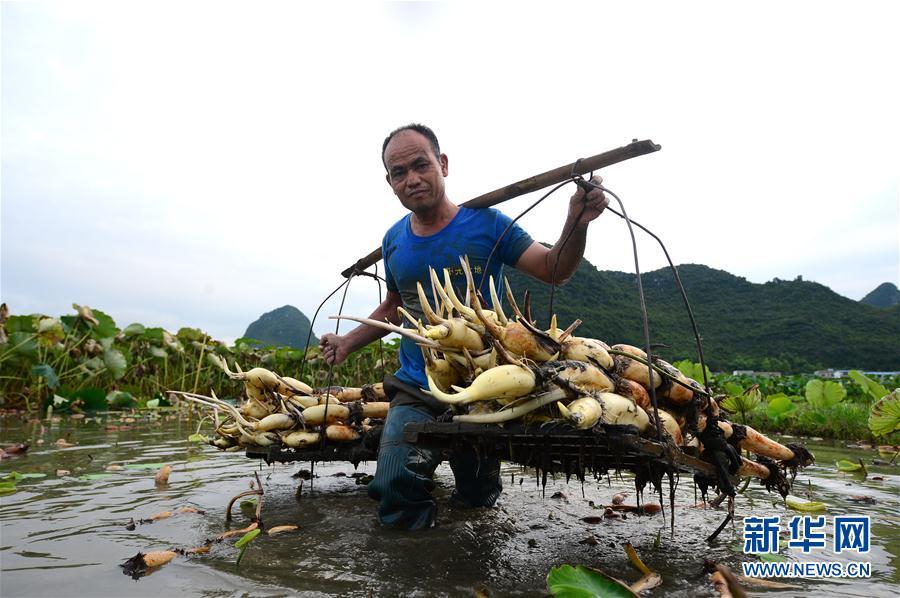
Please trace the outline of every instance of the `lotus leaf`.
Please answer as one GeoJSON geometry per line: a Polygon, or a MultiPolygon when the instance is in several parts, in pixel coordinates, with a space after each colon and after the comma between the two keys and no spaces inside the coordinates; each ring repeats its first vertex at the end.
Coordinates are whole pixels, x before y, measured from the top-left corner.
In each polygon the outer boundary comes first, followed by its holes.
{"type": "Polygon", "coordinates": [[[887,388],[856,370],[852,370],[847,374],[854,382],[860,386],[876,401],[890,393],[887,388]]]}
{"type": "Polygon", "coordinates": [[[894,391],[880,399],[872,408],[869,416],[868,423],[870,429],[875,436],[885,436],[900,431],[900,389],[895,389],[894,391]]]}
{"type": "Polygon", "coordinates": [[[260,534],[261,530],[257,528],[257,529],[252,530],[243,536],[235,543],[235,547],[240,549],[240,552],[236,561],[236,564],[240,564],[247,547],[252,540],[260,534]]]}
{"type": "Polygon", "coordinates": [[[37,479],[46,477],[47,474],[41,473],[22,473],[14,471],[4,475],[2,479],[11,480],[14,482],[24,479],[37,479]]]}
{"type": "Polygon", "coordinates": [[[846,391],[839,382],[829,381],[814,379],[807,382],[805,389],[805,394],[807,402],[814,408],[827,408],[837,404],[843,400],[846,395],[846,391]]]}
{"type": "Polygon", "coordinates": [[[859,463],[855,463],[848,460],[840,460],[835,462],[836,466],[839,471],[846,472],[853,472],[858,471],[862,469],[862,465],[859,463]]]}
{"type": "Polygon", "coordinates": [[[50,389],[56,389],[59,385],[58,377],[54,369],[49,364],[39,364],[31,366],[31,375],[44,378],[47,384],[50,389]]]}
{"type": "Polygon", "coordinates": [[[782,393],[778,393],[769,397],[766,411],[769,418],[776,422],[792,414],[796,410],[796,406],[790,398],[782,393]]]}
{"type": "Polygon", "coordinates": [[[144,325],[139,323],[132,323],[123,329],[123,333],[126,337],[135,336],[140,336],[144,334],[146,329],[144,325]]]}
{"type": "Polygon", "coordinates": [[[8,340],[9,349],[4,349],[3,354],[15,347],[15,353],[28,358],[37,358],[39,349],[37,337],[31,332],[18,331],[18,332],[10,332],[8,340]]]}
{"type": "Polygon", "coordinates": [[[785,504],[792,509],[804,512],[819,512],[827,510],[825,503],[807,500],[790,495],[785,498],[785,504]]]}
{"type": "Polygon", "coordinates": [[[99,310],[93,310],[93,314],[99,323],[92,331],[92,337],[99,341],[101,339],[117,336],[120,331],[117,327],[112,317],[105,313],[99,310]]]}
{"type": "Polygon", "coordinates": [[[204,341],[208,336],[205,332],[195,328],[183,327],[177,332],[176,337],[183,341],[204,341]]]}
{"type": "MultiPolygon", "coordinates": [[[[704,378],[703,369],[699,363],[695,363],[689,360],[683,360],[673,363],[673,366],[680,370],[684,375],[697,381],[703,384],[704,378]]],[[[708,367],[706,369],[707,379],[711,379],[712,375],[708,367]]]]}
{"type": "Polygon", "coordinates": [[[135,404],[135,400],[132,394],[127,392],[115,390],[110,392],[105,396],[109,407],[114,408],[119,408],[130,407],[135,404]]]}
{"type": "Polygon", "coordinates": [[[127,368],[127,361],[125,355],[117,349],[111,348],[104,352],[103,359],[106,366],[112,374],[115,379],[119,379],[123,377],[127,368]]]}
{"type": "Polygon", "coordinates": [[[598,596],[611,597],[636,597],[629,587],[598,570],[579,565],[575,567],[565,564],[551,569],[547,577],[547,586],[550,593],[559,598],[586,598],[598,596]]]}

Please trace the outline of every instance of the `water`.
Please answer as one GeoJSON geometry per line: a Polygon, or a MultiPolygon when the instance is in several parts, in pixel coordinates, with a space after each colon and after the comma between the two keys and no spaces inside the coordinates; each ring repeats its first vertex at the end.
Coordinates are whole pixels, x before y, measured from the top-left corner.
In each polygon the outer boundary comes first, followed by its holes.
{"type": "MultiPolygon", "coordinates": [[[[626,503],[635,504],[632,476],[584,483],[551,478],[543,492],[532,473],[511,465],[504,467],[504,493],[494,509],[453,510],[448,503],[453,480],[448,467],[438,469],[439,526],[434,529],[410,534],[382,527],[375,520],[375,506],[352,473],[374,473],[374,464],[317,464],[312,488],[293,475],[310,463],[266,466],[239,453],[225,453],[186,442],[198,422],[171,415],[123,420],[124,415],[110,414],[81,420],[33,421],[7,417],[0,420],[0,445],[29,441],[31,447],[25,455],[0,461],[0,473],[46,473],[44,478],[19,480],[16,493],[0,496],[0,595],[5,596],[260,596],[470,596],[481,590],[495,596],[546,596],[546,575],[552,567],[565,563],[599,568],[630,583],[641,577],[629,564],[622,545],[629,540],[647,565],[662,575],[663,585],[649,592],[651,596],[716,596],[702,567],[705,558],[720,561],[740,573],[740,562],[756,559],[741,552],[743,514],[794,516],[775,496],[754,485],[737,500],[737,525],[727,527],[711,545],[704,540],[726,516],[723,510],[694,508],[694,489],[689,477],[683,476],[677,489],[675,535],[661,515],[585,523],[582,518],[599,515],[615,494],[627,492],[626,503]],[[264,482],[263,520],[266,525],[297,524],[300,530],[279,536],[258,535],[237,567],[234,538],[213,545],[209,553],[180,557],[136,581],[123,574],[120,563],[140,551],[195,547],[227,530],[245,528],[253,514],[235,506],[232,524],[225,523],[225,509],[230,497],[248,489],[256,471],[264,482]],[[203,510],[205,514],[183,513],[129,530],[128,523],[187,506],[203,510]],[[172,465],[169,485],[158,489],[154,482],[156,463],[172,465]],[[107,466],[144,463],[153,468],[106,472],[107,466]],[[75,445],[65,449],[54,444],[60,437],[75,445]],[[99,479],[80,479],[84,475],[107,474],[99,479]],[[60,468],[72,473],[57,477],[60,468]]],[[[871,561],[872,578],[864,580],[790,580],[795,589],[747,588],[775,596],[803,596],[827,592],[834,596],[896,596],[900,590],[900,467],[869,465],[869,478],[837,472],[833,461],[843,458],[871,463],[877,452],[809,442],[819,462],[798,475],[794,493],[827,503],[829,519],[837,514],[864,514],[872,517],[872,552],[863,556],[819,550],[806,555],[794,550],[781,550],[788,560],[871,561]],[[854,494],[875,498],[874,505],[850,502],[854,494]]]]}

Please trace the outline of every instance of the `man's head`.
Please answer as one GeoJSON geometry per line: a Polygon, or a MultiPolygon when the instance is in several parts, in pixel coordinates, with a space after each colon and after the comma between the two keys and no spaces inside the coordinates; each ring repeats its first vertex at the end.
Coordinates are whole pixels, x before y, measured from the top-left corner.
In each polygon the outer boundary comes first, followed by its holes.
{"type": "Polygon", "coordinates": [[[386,179],[395,194],[406,208],[415,213],[423,215],[435,210],[444,202],[448,202],[445,194],[444,179],[448,174],[448,160],[446,154],[441,154],[437,138],[430,128],[417,124],[411,124],[393,131],[384,141],[382,155],[384,165],[387,171],[386,179]]]}
{"type": "Polygon", "coordinates": [[[382,149],[382,160],[387,170],[387,164],[385,160],[385,152],[390,141],[399,133],[406,131],[414,131],[424,136],[429,142],[435,157],[440,158],[441,153],[438,140],[432,129],[422,124],[414,123],[409,124],[398,128],[393,131],[384,139],[382,149]]]}

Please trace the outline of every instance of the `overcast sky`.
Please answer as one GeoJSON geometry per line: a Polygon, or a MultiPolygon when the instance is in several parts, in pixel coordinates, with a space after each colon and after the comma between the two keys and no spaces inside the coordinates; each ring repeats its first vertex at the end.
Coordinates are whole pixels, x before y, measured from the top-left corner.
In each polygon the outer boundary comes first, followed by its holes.
{"type": "MultiPolygon", "coordinates": [[[[448,195],[457,203],[535,174],[641,139],[653,139],[663,150],[604,170],[605,183],[623,199],[630,216],[662,237],[676,263],[700,263],[760,282],[801,275],[856,301],[884,281],[900,284],[900,178],[897,10],[892,2],[620,3],[509,3],[497,5],[302,3],[76,2],[2,4],[2,272],[0,297],[14,313],[66,314],[74,301],[109,312],[120,326],[200,327],[216,338],[233,342],[259,314],[290,303],[311,317],[320,301],[342,281],[339,272],[378,246],[385,230],[405,213],[385,182],[379,153],[384,135],[399,125],[418,120],[434,128],[449,159],[448,195]]],[[[607,213],[590,228],[586,257],[600,269],[634,271],[630,243],[623,221],[607,213]]],[[[554,242],[559,234],[570,189],[566,187],[520,222],[538,240],[554,242]]],[[[366,316],[379,300],[370,278],[352,283],[344,313],[366,316]]],[[[639,243],[642,271],[665,265],[654,243],[639,243]]],[[[533,194],[500,206],[513,217],[537,198],[533,194]]],[[[315,333],[333,330],[334,323],[320,318],[315,333]]],[[[337,312],[339,297],[323,308],[323,316],[337,312]]]]}

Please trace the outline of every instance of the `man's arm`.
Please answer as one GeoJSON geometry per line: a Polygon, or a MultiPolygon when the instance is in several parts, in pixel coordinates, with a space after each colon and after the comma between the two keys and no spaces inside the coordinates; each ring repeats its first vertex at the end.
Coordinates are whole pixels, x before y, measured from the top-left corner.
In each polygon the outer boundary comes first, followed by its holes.
{"type": "MultiPolygon", "coordinates": [[[[365,325],[361,325],[344,335],[324,334],[320,340],[320,347],[326,363],[338,365],[346,359],[349,354],[388,334],[386,330],[365,325]]],[[[402,298],[398,292],[388,291],[385,299],[371,314],[369,318],[374,320],[383,321],[387,320],[395,324],[399,324],[399,317],[397,313],[397,307],[402,306],[402,298]]]]}
{"type": "MultiPolygon", "coordinates": [[[[579,187],[571,199],[567,216],[560,238],[550,250],[538,242],[534,242],[520,257],[516,264],[516,268],[544,282],[561,284],[567,281],[574,273],[584,253],[588,225],[602,213],[610,201],[600,189],[592,189],[586,196],[584,190],[579,187]]],[[[602,179],[596,175],[590,182],[600,186],[602,179]]]]}

